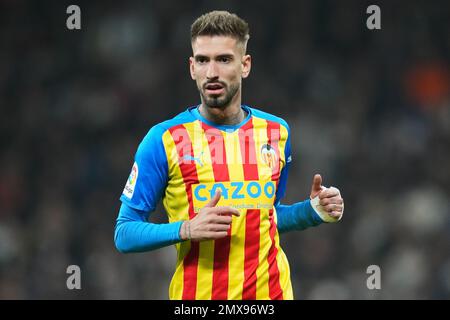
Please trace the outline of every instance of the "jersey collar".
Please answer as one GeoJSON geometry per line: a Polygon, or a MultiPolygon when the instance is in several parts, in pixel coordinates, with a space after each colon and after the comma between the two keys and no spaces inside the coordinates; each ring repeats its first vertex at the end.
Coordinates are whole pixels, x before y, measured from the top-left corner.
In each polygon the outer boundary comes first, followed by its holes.
{"type": "Polygon", "coordinates": [[[213,122],[208,120],[201,115],[199,111],[199,105],[191,107],[190,106],[189,110],[194,117],[210,126],[218,129],[223,131],[232,132],[240,128],[248,122],[252,115],[251,108],[245,105],[241,105],[241,108],[245,110],[247,113],[247,115],[243,121],[238,124],[234,125],[219,125],[213,122]]]}

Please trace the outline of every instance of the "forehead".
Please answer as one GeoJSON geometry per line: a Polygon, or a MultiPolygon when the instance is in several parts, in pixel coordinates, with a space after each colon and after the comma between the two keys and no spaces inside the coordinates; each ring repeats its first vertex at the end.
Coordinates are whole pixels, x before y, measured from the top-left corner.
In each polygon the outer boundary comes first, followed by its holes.
{"type": "Polygon", "coordinates": [[[199,36],[192,42],[192,46],[194,55],[198,55],[213,56],[226,54],[230,54],[234,55],[238,53],[238,43],[236,39],[228,36],[199,36]]]}

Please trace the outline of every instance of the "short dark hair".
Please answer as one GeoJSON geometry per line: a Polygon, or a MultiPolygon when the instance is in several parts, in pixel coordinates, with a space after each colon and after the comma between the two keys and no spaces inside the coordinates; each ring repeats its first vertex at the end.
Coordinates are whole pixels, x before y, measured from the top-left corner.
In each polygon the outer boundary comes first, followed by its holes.
{"type": "Polygon", "coordinates": [[[229,36],[234,38],[244,45],[245,47],[250,36],[248,23],[236,15],[227,11],[211,11],[201,16],[195,20],[191,27],[191,42],[194,42],[198,36],[229,36]]]}

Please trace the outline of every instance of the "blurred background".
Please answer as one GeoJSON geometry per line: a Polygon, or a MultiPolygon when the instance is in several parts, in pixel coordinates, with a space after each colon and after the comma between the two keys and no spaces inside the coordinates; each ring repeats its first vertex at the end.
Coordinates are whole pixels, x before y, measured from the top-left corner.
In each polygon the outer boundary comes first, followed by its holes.
{"type": "MultiPolygon", "coordinates": [[[[200,102],[197,90],[187,71],[190,53],[189,25],[201,14],[214,9],[225,9],[236,13],[249,22],[251,34],[248,50],[253,57],[252,75],[243,84],[243,103],[278,115],[288,120],[292,133],[293,160],[284,204],[307,199],[314,173],[322,173],[325,185],[339,186],[346,203],[344,219],[338,225],[328,225],[281,235],[281,242],[290,262],[294,292],[296,299],[450,299],[450,74],[450,3],[446,1],[269,1],[103,1],[39,1],[3,0],[0,4],[0,299],[167,299],[169,282],[175,267],[175,248],[170,247],[147,253],[122,255],[116,251],[113,241],[113,231],[120,204],[119,198],[131,168],[136,148],[151,126],[200,102]],[[71,264],[80,265],[82,290],[68,290],[66,268],[71,264]],[[368,30],[366,7],[375,3],[381,7],[381,30],[368,30]],[[68,30],[66,9],[72,3],[81,7],[81,30],[68,30]],[[381,290],[367,290],[367,268],[370,264],[381,267],[381,290]]],[[[151,218],[154,223],[168,221],[161,205],[151,218]]]]}

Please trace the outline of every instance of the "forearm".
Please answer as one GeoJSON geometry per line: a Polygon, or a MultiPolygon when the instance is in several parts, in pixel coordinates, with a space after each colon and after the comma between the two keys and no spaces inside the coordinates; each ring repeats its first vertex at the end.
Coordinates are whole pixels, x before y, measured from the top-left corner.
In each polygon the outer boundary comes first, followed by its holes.
{"type": "Polygon", "coordinates": [[[292,205],[282,205],[280,204],[276,205],[277,217],[277,226],[279,233],[287,232],[294,230],[303,230],[307,228],[316,226],[321,224],[323,221],[311,206],[310,200],[305,200],[305,201],[296,203],[292,205]]]}
{"type": "Polygon", "coordinates": [[[183,222],[182,221],[164,224],[156,224],[147,222],[131,208],[125,205],[122,205],[120,210],[115,229],[114,239],[117,250],[123,253],[148,251],[171,245],[183,241],[180,237],[180,228],[183,222]]]}

